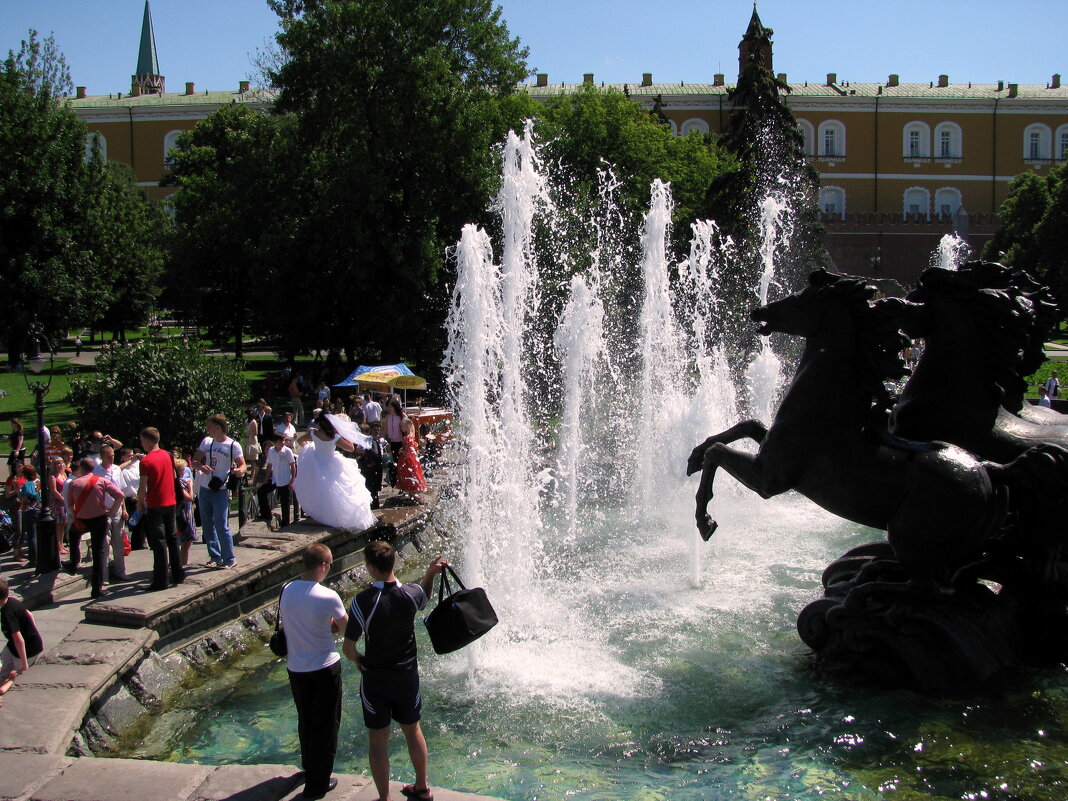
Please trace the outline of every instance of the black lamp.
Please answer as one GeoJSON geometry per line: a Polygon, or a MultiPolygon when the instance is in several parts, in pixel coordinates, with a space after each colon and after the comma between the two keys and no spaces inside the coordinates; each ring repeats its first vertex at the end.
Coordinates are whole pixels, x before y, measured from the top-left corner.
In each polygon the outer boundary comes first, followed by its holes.
{"type": "Polygon", "coordinates": [[[31,381],[27,372],[23,374],[28,388],[34,396],[37,419],[38,443],[37,448],[38,463],[37,468],[41,483],[41,507],[37,524],[36,571],[38,575],[60,569],[57,543],[55,537],[55,520],[52,514],[48,488],[49,467],[45,451],[44,407],[44,396],[48,393],[52,379],[55,354],[39,323],[35,321],[28,327],[33,350],[26,362],[29,371],[38,376],[46,365],[46,360],[40,351],[42,342],[48,351],[47,365],[49,369],[47,382],[40,380],[31,381]]]}

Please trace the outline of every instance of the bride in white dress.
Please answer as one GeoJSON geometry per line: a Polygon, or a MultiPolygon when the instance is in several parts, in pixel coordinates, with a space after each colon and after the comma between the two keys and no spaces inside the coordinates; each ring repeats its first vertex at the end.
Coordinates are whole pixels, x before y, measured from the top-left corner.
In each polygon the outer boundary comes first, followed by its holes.
{"type": "Polygon", "coordinates": [[[296,475],[293,484],[299,504],[307,515],[319,523],[330,527],[361,531],[375,525],[377,520],[371,509],[371,497],[356,461],[337,453],[336,448],[348,451],[354,450],[353,442],[341,434],[346,434],[362,444],[364,437],[351,422],[330,414],[320,416],[319,426],[301,437],[302,445],[310,441],[314,447],[303,447],[298,457],[296,475]]]}

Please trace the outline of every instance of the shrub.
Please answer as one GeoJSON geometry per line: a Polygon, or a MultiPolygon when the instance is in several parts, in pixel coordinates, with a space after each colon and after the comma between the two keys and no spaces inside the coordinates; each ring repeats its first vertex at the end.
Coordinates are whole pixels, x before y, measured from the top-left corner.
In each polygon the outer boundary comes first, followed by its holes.
{"type": "Polygon", "coordinates": [[[87,431],[98,429],[117,437],[127,444],[137,444],[137,433],[145,426],[154,426],[160,430],[164,447],[193,446],[202,438],[205,418],[220,411],[232,421],[244,421],[242,409],[249,401],[249,387],[241,371],[240,363],[206,355],[199,347],[192,345],[166,345],[140,341],[131,346],[106,349],[96,358],[96,375],[72,381],[71,401],[87,431]]]}

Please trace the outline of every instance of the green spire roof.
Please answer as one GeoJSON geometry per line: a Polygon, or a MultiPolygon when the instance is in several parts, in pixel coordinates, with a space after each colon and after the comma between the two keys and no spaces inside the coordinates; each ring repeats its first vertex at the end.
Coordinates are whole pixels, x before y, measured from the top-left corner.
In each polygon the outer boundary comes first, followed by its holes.
{"type": "Polygon", "coordinates": [[[137,66],[135,75],[160,75],[153,28],[149,0],[146,0],[137,66]]]}

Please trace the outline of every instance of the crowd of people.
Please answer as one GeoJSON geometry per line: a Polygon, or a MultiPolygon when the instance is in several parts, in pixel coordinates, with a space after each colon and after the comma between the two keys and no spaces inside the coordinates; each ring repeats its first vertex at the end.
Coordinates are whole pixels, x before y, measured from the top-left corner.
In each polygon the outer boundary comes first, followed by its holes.
{"type": "Polygon", "coordinates": [[[195,448],[163,447],[158,430],[150,426],[140,432],[136,449],[101,431],[80,433],[53,426],[39,437],[48,464],[47,481],[37,473],[38,453],[26,456],[25,431],[18,417],[11,421],[8,477],[3,492],[4,510],[16,531],[12,556],[15,564],[39,571],[59,562],[72,575],[81,569],[83,535],[88,534],[92,597],[101,597],[106,585],[129,581],[124,560],[132,550],[148,547],[154,552],[154,570],[149,592],[183,582],[194,542],[202,539],[208,554],[203,566],[228,570],[236,564],[230,522],[231,502],[242,482],[258,495],[261,518],[272,520],[272,501],[280,507],[281,525],[288,525],[298,511],[324,525],[359,530],[373,526],[385,481],[398,490],[403,500],[415,502],[427,486],[415,428],[396,396],[360,395],[345,402],[331,399],[324,384],[304,431],[299,431],[293,411],[287,410],[276,418],[264,399],[248,410],[242,429],[231,436],[231,424],[221,413],[207,418],[204,437],[195,448]],[[55,536],[38,540],[38,518],[46,504],[55,522],[55,536]]]}

